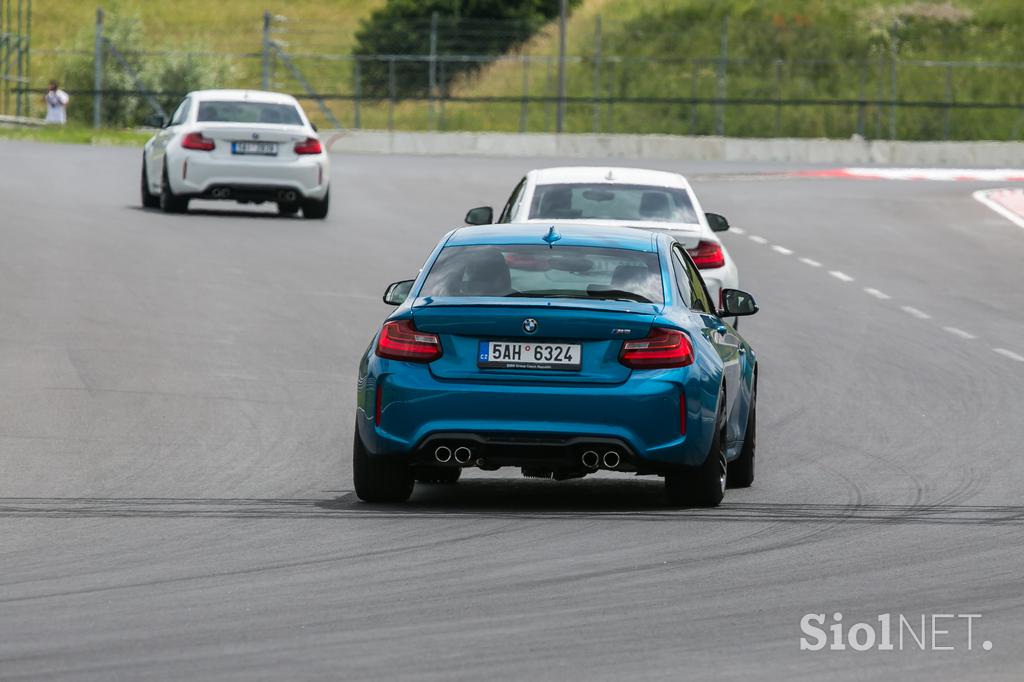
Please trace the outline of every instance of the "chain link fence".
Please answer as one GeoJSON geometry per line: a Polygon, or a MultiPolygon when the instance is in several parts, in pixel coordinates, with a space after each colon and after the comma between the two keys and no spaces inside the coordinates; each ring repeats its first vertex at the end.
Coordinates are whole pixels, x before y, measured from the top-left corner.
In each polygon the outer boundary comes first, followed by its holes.
{"type": "MultiPolygon", "coordinates": [[[[983,51],[945,43],[953,59],[900,44],[895,30],[889,44],[873,44],[840,59],[815,56],[815,44],[827,54],[828,36],[800,35],[801,44],[781,34],[778,26],[723,22],[720,34],[668,57],[639,54],[630,47],[663,43],[668,36],[650,32],[609,31],[598,16],[584,37],[576,27],[568,54],[558,55],[552,27],[510,22],[454,22],[438,15],[418,28],[428,36],[426,54],[360,54],[357,49],[338,50],[339,35],[329,27],[309,26],[267,13],[252,22],[252,52],[192,51],[194,59],[226,59],[232,66],[224,86],[280,90],[297,95],[317,123],[330,128],[554,132],[559,104],[564,105],[566,132],[653,133],[771,137],[861,137],[879,139],[977,139],[1018,140],[1024,133],[1024,63],[986,59],[983,51]],[[511,41],[517,46],[498,55],[487,51],[493,44],[511,41]],[[565,92],[559,93],[557,72],[563,62],[567,75],[565,92]]],[[[145,102],[170,102],[184,94],[133,78],[133,87],[109,88],[99,71],[93,86],[72,91],[80,105],[83,99],[133,98],[145,102]]],[[[167,59],[181,51],[147,50],[124,53],[98,33],[97,42],[125,61],[167,59]]],[[[977,45],[991,44],[1003,38],[974,34],[970,39],[977,45]]],[[[72,52],[49,50],[50,56],[68,57],[72,52]]]]}

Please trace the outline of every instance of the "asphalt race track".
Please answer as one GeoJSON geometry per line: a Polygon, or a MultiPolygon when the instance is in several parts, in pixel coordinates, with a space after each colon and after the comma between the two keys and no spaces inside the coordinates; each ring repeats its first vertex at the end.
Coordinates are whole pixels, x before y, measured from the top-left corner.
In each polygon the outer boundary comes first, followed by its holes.
{"type": "Polygon", "coordinates": [[[387,308],[379,299],[387,283],[414,275],[433,243],[473,205],[502,203],[523,170],[552,160],[335,156],[332,213],[323,223],[225,204],[199,204],[185,217],[138,208],[139,150],[0,143],[0,678],[81,680],[426,679],[1020,680],[1024,665],[1024,360],[1024,231],[970,198],[984,184],[792,178],[767,165],[634,163],[688,172],[705,205],[744,231],[724,236],[763,312],[740,325],[760,357],[758,478],[753,489],[729,492],[718,510],[667,508],[659,480],[606,475],[565,483],[521,479],[516,471],[470,473],[455,487],[420,486],[408,505],[363,505],[352,492],[350,461],[356,362],[387,308]],[[962,620],[946,620],[938,643],[955,651],[836,651],[800,651],[803,614],[836,612],[846,626],[885,614],[978,614],[969,651],[962,620]]]}

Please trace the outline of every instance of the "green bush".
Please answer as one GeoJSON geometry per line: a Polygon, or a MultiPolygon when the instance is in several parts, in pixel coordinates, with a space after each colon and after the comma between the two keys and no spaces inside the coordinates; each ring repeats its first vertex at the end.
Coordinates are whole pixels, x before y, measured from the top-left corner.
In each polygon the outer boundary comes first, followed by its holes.
{"type": "MultiPolygon", "coordinates": [[[[437,14],[437,54],[485,57],[501,54],[529,39],[540,27],[559,14],[560,0],[388,0],[387,4],[362,22],[356,37],[357,43],[354,53],[364,58],[361,62],[363,94],[373,97],[389,96],[392,76],[396,94],[400,97],[420,96],[429,92],[429,66],[428,62],[396,59],[393,68],[387,60],[366,58],[381,55],[429,55],[431,50],[432,16],[437,14]]],[[[443,79],[446,83],[458,74],[479,69],[487,60],[482,59],[446,63],[443,79]]],[[[570,0],[570,5],[578,5],[582,0],[570,0]]]]}
{"type": "MultiPolygon", "coordinates": [[[[101,108],[102,124],[111,127],[128,127],[137,125],[154,110],[145,97],[139,94],[136,78],[149,91],[160,94],[155,97],[169,115],[185,93],[191,90],[221,86],[230,76],[230,64],[223,59],[196,56],[187,52],[188,48],[178,47],[179,52],[154,56],[145,54],[146,49],[153,49],[144,41],[141,21],[136,14],[107,15],[104,34],[124,61],[118,60],[110,49],[104,49],[102,79],[103,94],[101,108]]],[[[93,27],[82,30],[75,40],[75,50],[61,63],[62,87],[74,95],[68,109],[69,123],[91,123],[93,114],[91,92],[94,88],[93,27]]]]}

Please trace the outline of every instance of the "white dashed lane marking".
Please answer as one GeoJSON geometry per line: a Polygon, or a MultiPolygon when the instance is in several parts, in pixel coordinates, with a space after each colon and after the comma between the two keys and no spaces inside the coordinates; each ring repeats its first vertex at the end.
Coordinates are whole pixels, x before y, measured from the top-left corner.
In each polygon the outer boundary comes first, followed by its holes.
{"type": "Polygon", "coordinates": [[[740,235],[744,235],[745,234],[745,230],[741,228],[731,227],[730,226],[730,231],[731,231],[736,234],[740,235]]]}
{"type": "Polygon", "coordinates": [[[1020,362],[1024,362],[1024,356],[1018,354],[1012,351],[1006,349],[1000,348],[993,348],[992,350],[997,353],[1003,356],[1016,361],[1020,362]]]}
{"type": "MultiPolygon", "coordinates": [[[[944,325],[943,330],[952,335],[967,340],[976,340],[977,336],[960,328],[944,325]]],[[[904,305],[901,310],[911,316],[921,320],[929,320],[933,318],[930,314],[912,306],[904,305]]],[[[992,348],[993,352],[1014,361],[1024,363],[1024,356],[1004,348],[992,348]]],[[[878,289],[864,286],[863,291],[870,296],[879,300],[889,300],[893,297],[878,289]]],[[[839,270],[831,270],[827,273],[832,277],[842,282],[847,283],[855,281],[855,278],[839,270]]],[[[811,267],[818,268],[824,267],[821,262],[807,257],[799,257],[799,261],[811,267]]],[[[795,251],[780,245],[770,245],[772,250],[783,255],[792,255],[795,251]]],[[[768,239],[759,235],[749,234],[747,238],[755,243],[763,245],[769,245],[768,239]]],[[[736,234],[741,235],[745,234],[744,230],[737,228],[731,228],[736,234]]],[[[984,199],[976,195],[979,201],[988,204],[984,199]]]]}
{"type": "Polygon", "coordinates": [[[925,320],[931,318],[931,315],[925,312],[911,306],[902,306],[901,309],[908,314],[919,319],[925,320]]]}
{"type": "Polygon", "coordinates": [[[877,289],[868,287],[869,288],[864,288],[864,292],[880,300],[887,300],[891,299],[891,296],[877,289]]]}
{"type": "Polygon", "coordinates": [[[954,327],[948,326],[944,326],[943,330],[955,336],[968,340],[972,340],[977,338],[976,336],[964,330],[954,327]]]}

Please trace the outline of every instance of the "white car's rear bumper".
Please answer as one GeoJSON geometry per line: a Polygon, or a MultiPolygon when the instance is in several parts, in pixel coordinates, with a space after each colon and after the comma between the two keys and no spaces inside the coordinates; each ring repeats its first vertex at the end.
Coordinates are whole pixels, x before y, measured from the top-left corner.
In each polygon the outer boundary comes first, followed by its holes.
{"type": "Polygon", "coordinates": [[[243,159],[235,157],[222,158],[203,152],[194,152],[180,155],[169,171],[172,192],[177,195],[210,198],[256,198],[274,200],[281,191],[294,191],[299,199],[323,199],[329,187],[329,164],[326,154],[303,156],[288,160],[263,158],[243,159]]]}

